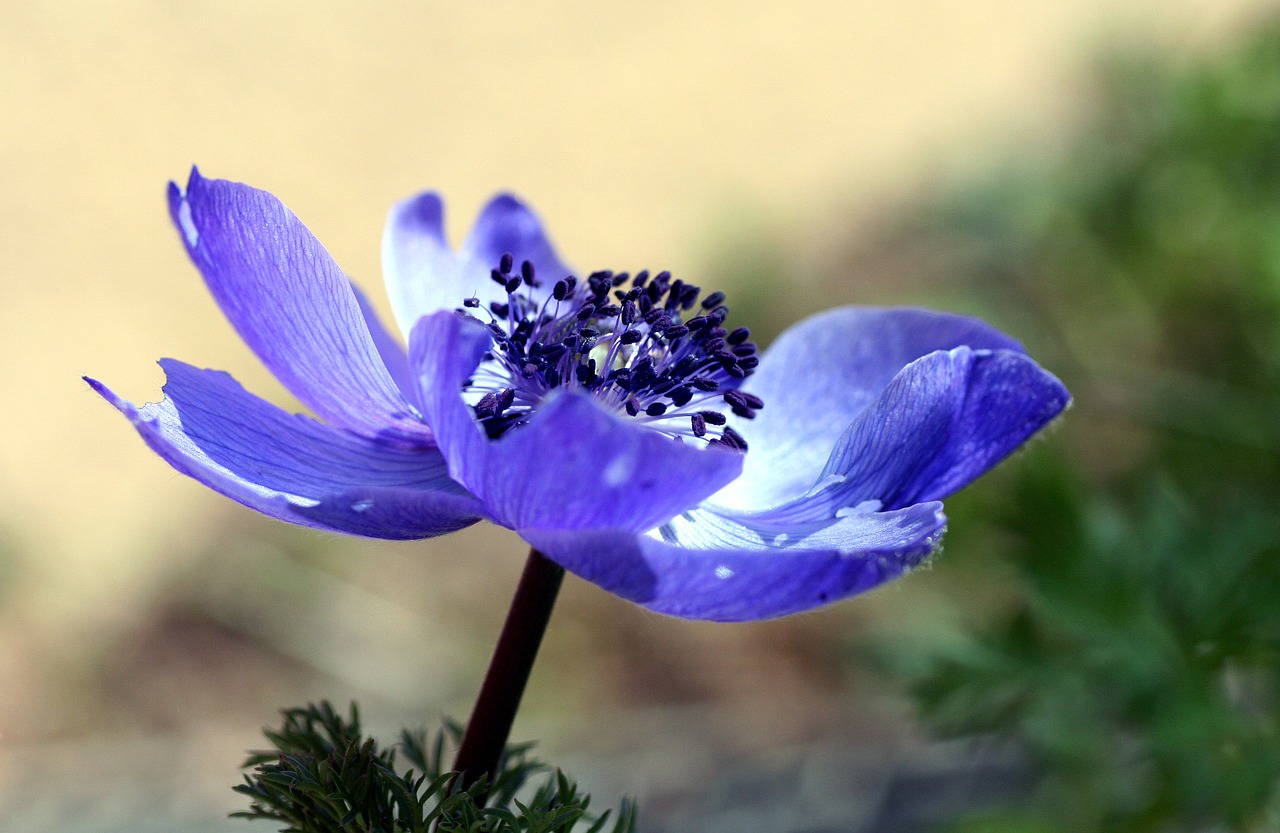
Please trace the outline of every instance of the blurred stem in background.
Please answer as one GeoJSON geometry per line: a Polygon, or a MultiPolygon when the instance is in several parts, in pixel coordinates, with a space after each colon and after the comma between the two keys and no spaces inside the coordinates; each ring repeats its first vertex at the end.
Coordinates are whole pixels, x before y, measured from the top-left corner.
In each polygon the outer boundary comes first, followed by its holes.
{"type": "Polygon", "coordinates": [[[1001,473],[1006,483],[975,491],[952,505],[953,525],[940,571],[1013,577],[1014,598],[982,622],[968,626],[949,643],[904,649],[902,639],[866,646],[910,692],[927,721],[942,734],[1003,737],[1028,758],[1038,785],[1024,803],[965,819],[958,828],[969,832],[1280,830],[1280,23],[1270,23],[1196,66],[1130,59],[1105,64],[1096,110],[1063,154],[1027,162],[915,209],[879,246],[875,259],[918,251],[938,252],[934,284],[986,309],[996,323],[1035,322],[1009,330],[1049,340],[1030,345],[1076,394],[1076,407],[1056,442],[1032,450],[1001,473]]]}

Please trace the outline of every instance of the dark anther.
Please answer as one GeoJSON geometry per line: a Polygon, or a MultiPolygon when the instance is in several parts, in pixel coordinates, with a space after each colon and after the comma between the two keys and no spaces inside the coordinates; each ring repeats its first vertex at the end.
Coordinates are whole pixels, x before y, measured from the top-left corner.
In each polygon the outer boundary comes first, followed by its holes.
{"type": "Polygon", "coordinates": [[[674,405],[678,408],[688,404],[692,400],[693,394],[691,389],[685,386],[681,386],[671,390],[668,396],[674,405]]]}
{"type": "Polygon", "coordinates": [[[759,364],[759,359],[754,356],[751,356],[740,359],[738,363],[740,367],[746,370],[754,370],[759,364]]]}
{"type": "Polygon", "coordinates": [[[648,386],[650,392],[656,395],[660,395],[664,394],[670,390],[675,386],[675,382],[664,373],[662,376],[648,386]]]}
{"type": "Polygon", "coordinates": [[[750,330],[745,327],[734,329],[726,338],[729,344],[736,346],[746,341],[750,336],[750,330]]]}
{"type": "Polygon", "coordinates": [[[700,414],[693,414],[690,418],[692,431],[695,437],[700,438],[706,435],[706,422],[704,417],[700,414]]]}
{"type": "Polygon", "coordinates": [[[616,287],[625,283],[630,279],[630,275],[625,272],[618,273],[613,276],[611,281],[612,287],[616,287]]]}
{"type": "Polygon", "coordinates": [[[499,271],[503,276],[510,274],[514,264],[514,260],[513,255],[509,252],[504,252],[500,259],[499,271]]]}
{"type": "Polygon", "coordinates": [[[654,417],[662,416],[665,413],[667,409],[666,405],[660,402],[653,402],[645,409],[645,413],[649,416],[654,417]]]}
{"type": "Polygon", "coordinates": [[[748,447],[744,438],[731,427],[725,427],[722,432],[722,440],[730,441],[735,448],[742,451],[746,451],[748,447]]]}
{"type": "Polygon", "coordinates": [[[493,281],[505,287],[508,279],[496,268],[491,270],[490,276],[493,281]]]}
{"type": "Polygon", "coordinates": [[[509,313],[509,304],[494,302],[490,302],[489,309],[498,319],[506,319],[509,313]]]}
{"type": "Polygon", "coordinates": [[[591,304],[585,304],[579,311],[576,316],[576,319],[580,322],[585,322],[596,314],[596,308],[591,304]]]}
{"type": "Polygon", "coordinates": [[[557,281],[553,286],[552,295],[555,300],[560,301],[564,300],[568,293],[568,285],[567,281],[562,279],[557,281]]]}
{"type": "Polygon", "coordinates": [[[649,279],[649,274],[648,270],[642,270],[636,274],[633,280],[633,286],[638,289],[643,288],[649,279]]]}
{"type": "Polygon", "coordinates": [[[526,285],[532,287],[537,285],[536,281],[535,268],[532,262],[528,260],[524,260],[521,264],[521,278],[526,285]]]}
{"type": "Polygon", "coordinates": [[[515,391],[510,388],[505,388],[498,396],[496,405],[497,405],[495,413],[500,414],[514,403],[515,395],[515,391]]]}
{"type": "Polygon", "coordinates": [[[688,326],[681,325],[675,325],[664,329],[663,334],[667,339],[672,340],[688,335],[690,331],[688,326]]]}
{"type": "Polygon", "coordinates": [[[590,359],[586,364],[580,365],[576,368],[575,374],[579,384],[586,386],[590,385],[596,379],[596,363],[594,359],[590,359]]]}
{"type": "Polygon", "coordinates": [[[590,327],[582,327],[579,331],[579,336],[584,339],[590,339],[599,338],[600,332],[594,328],[590,327]]]}
{"type": "Polygon", "coordinates": [[[627,330],[622,333],[619,339],[623,345],[629,345],[637,343],[643,338],[642,334],[636,330],[627,330]]]}
{"type": "Polygon", "coordinates": [[[719,426],[726,423],[726,417],[722,414],[716,411],[700,411],[699,414],[707,424],[719,426]]]}
{"type": "Polygon", "coordinates": [[[700,391],[709,392],[713,392],[719,390],[719,383],[714,380],[707,377],[694,377],[689,380],[692,385],[700,391]]]}
{"type": "Polygon", "coordinates": [[[709,310],[719,305],[725,300],[726,296],[724,292],[720,291],[715,291],[709,295],[702,301],[701,306],[704,310],[709,310]]]}
{"type": "Polygon", "coordinates": [[[480,303],[478,298],[472,297],[464,300],[463,305],[468,308],[478,308],[480,303]]]}
{"type": "Polygon", "coordinates": [[[554,388],[559,386],[561,379],[560,374],[556,368],[550,367],[545,371],[544,376],[546,384],[549,388],[554,388]]]}
{"type": "Polygon", "coordinates": [[[484,395],[477,403],[474,407],[474,412],[479,418],[484,419],[494,415],[498,398],[496,393],[491,392],[484,395]]]}
{"type": "Polygon", "coordinates": [[[520,288],[522,282],[520,277],[513,277],[506,280],[504,285],[505,291],[510,295],[520,288]]]}
{"type": "Polygon", "coordinates": [[[762,406],[763,402],[756,397],[734,390],[723,393],[723,398],[731,407],[732,412],[737,416],[747,419],[753,419],[756,414],[750,402],[759,402],[762,406]]]}
{"type": "Polygon", "coordinates": [[[686,309],[692,308],[696,302],[700,292],[700,288],[695,286],[687,286],[681,291],[679,299],[679,304],[681,308],[686,309]]]}
{"type": "Polygon", "coordinates": [[[674,375],[682,378],[690,376],[698,366],[701,360],[694,356],[687,356],[678,362],[672,371],[674,375]]]}
{"type": "Polygon", "coordinates": [[[636,416],[639,412],[639,401],[634,397],[630,397],[625,402],[624,407],[629,416],[636,416]]]}

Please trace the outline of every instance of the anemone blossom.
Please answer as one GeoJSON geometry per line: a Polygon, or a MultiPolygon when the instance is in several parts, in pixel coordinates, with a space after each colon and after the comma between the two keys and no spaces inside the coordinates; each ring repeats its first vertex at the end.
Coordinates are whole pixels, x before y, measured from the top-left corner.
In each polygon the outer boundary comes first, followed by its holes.
{"type": "Polygon", "coordinates": [[[795,613],[873,588],[918,566],[938,545],[946,524],[940,501],[1002,460],[1058,415],[1069,402],[1068,392],[1012,339],[975,319],[915,309],[836,308],[799,322],[759,354],[747,329],[731,327],[723,292],[706,293],[667,274],[597,272],[582,276],[562,263],[534,213],[510,195],[493,198],[457,251],[446,241],[441,198],[425,193],[394,206],[382,244],[387,290],[407,351],[307,228],[274,196],[239,183],[204,178],[194,169],[185,190],[170,184],[170,213],[190,256],[234,328],[282,383],[319,418],[291,414],[245,391],[230,375],[166,359],[163,401],[135,407],[92,378],[88,383],[127,416],[150,447],[179,471],[262,513],[288,522],[336,532],[387,539],[428,538],[486,520],[511,529],[554,562],[617,595],[657,612],[695,619],[754,620],[795,613]]]}

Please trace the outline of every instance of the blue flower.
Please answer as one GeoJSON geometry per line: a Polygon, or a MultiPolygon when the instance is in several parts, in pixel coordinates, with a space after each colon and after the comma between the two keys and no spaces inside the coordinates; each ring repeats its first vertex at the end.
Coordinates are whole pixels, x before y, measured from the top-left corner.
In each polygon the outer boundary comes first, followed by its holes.
{"type": "Polygon", "coordinates": [[[389,539],[427,538],[486,519],[511,529],[558,564],[618,595],[660,613],[698,619],[753,620],[803,611],[874,587],[915,567],[937,547],[946,524],[940,500],[975,479],[1055,418],[1069,402],[1067,390],[1008,337],[971,318],[910,309],[838,308],[793,326],[759,356],[746,329],[730,329],[722,292],[705,293],[668,275],[595,273],[580,279],[560,261],[535,215],[509,195],[491,200],[458,251],[446,243],[441,199],[426,193],[394,207],[382,244],[388,292],[408,350],[379,323],[368,302],[296,216],[269,193],[193,173],[185,190],[170,184],[170,214],[190,255],[231,324],[283,384],[321,419],[290,414],[249,393],[226,374],[165,359],[164,400],[138,408],[91,378],[90,384],[128,417],[151,448],[181,472],[266,515],[318,529],[389,539]]]}

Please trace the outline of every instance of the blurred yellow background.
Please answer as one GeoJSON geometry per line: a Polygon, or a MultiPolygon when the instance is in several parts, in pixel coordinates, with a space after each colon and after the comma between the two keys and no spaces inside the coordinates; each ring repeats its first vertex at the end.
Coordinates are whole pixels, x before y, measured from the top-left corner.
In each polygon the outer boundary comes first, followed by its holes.
{"type": "MultiPolygon", "coordinates": [[[[282,700],[374,691],[387,712],[465,711],[522,558],[516,538],[488,530],[426,544],[347,544],[319,535],[283,533],[172,471],[145,448],[123,419],[79,379],[92,374],[137,403],[158,398],[162,355],[230,371],[252,391],[296,408],[226,325],[182,251],[163,206],[164,185],[198,163],[206,175],[244,181],[280,195],[385,310],[378,257],[382,219],[392,202],[425,187],[445,194],[455,240],[490,193],[510,188],[537,206],[567,261],[581,268],[667,268],[695,283],[714,255],[757,234],[781,235],[800,261],[819,258],[897,194],[957,173],[1009,136],[1045,142],[1076,112],[1082,60],[1101,45],[1140,41],[1183,50],[1214,41],[1274,5],[1256,0],[1079,0],[876,3],[822,0],[803,4],[518,2],[515,4],[234,2],[0,2],[0,243],[6,291],[0,340],[7,399],[0,449],[0,810],[39,772],[49,779],[74,763],[93,738],[151,737],[216,719],[231,751],[203,764],[226,803],[172,813],[214,818],[236,805],[228,790],[238,753],[282,700]],[[246,552],[279,534],[285,542],[263,556],[282,574],[293,564],[280,553],[302,544],[322,553],[301,557],[312,607],[288,607],[294,588],[247,615],[278,652],[343,685],[288,688],[270,682],[280,668],[229,663],[261,696],[203,709],[197,687],[164,688],[165,670],[125,699],[107,681],[178,659],[146,641],[174,623],[157,612],[205,581],[223,546],[230,565],[246,564],[243,588],[227,577],[203,603],[234,620],[238,594],[260,579],[246,552]],[[67,758],[42,756],[57,737],[67,758]],[[154,723],[138,716],[147,709],[166,713],[154,723]]],[[[601,616],[659,629],[692,658],[734,652],[757,631],[657,623],[590,588],[572,586],[553,626],[551,667],[570,679],[608,671],[610,645],[572,632],[601,616]],[[595,666],[575,667],[581,649],[595,666]]],[[[704,680],[700,697],[765,685],[704,680]]],[[[214,673],[193,660],[192,681],[214,673]]]]}

